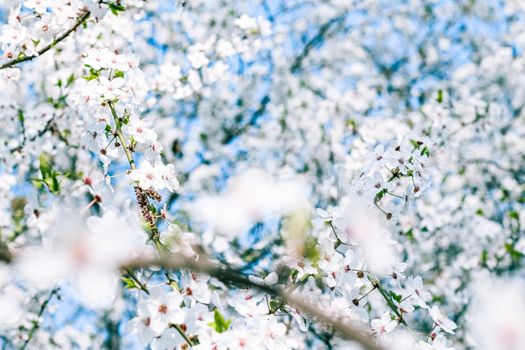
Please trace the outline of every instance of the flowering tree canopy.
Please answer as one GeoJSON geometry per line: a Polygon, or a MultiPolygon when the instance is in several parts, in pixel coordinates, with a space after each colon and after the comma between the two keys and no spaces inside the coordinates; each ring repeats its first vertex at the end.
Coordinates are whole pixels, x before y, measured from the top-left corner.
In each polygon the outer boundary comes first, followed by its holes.
{"type": "Polygon", "coordinates": [[[214,350],[357,349],[380,350],[525,349],[525,110],[525,2],[518,0],[189,0],[2,0],[0,4],[0,342],[1,349],[177,349],[214,350]]]}

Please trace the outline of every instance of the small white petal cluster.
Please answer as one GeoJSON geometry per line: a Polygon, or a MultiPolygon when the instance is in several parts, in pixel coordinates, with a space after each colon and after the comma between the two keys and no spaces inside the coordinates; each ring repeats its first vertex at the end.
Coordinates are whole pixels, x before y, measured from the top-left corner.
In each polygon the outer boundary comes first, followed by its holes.
{"type": "Polygon", "coordinates": [[[172,192],[178,189],[179,185],[178,181],[176,177],[173,165],[170,164],[166,165],[159,161],[157,161],[153,166],[149,161],[145,160],[138,169],[131,171],[130,175],[131,179],[137,182],[141,188],[148,189],[152,187],[156,190],[161,190],[166,188],[172,192]]]}
{"type": "Polygon", "coordinates": [[[84,137],[89,149],[97,154],[107,170],[112,160],[116,160],[122,156],[122,148],[127,154],[128,160],[133,163],[132,154],[136,148],[142,148],[146,159],[138,169],[132,168],[128,176],[144,190],[152,188],[157,191],[167,189],[172,192],[178,189],[179,185],[173,164],[164,164],[160,156],[163,149],[161,144],[157,143],[158,135],[151,126],[151,122],[139,117],[137,107],[142,100],[144,94],[140,89],[139,84],[143,78],[143,72],[138,68],[137,59],[133,56],[111,52],[107,49],[92,49],[86,55],[82,62],[89,71],[89,75],[84,77],[84,82],[77,86],[73,99],[81,109],[98,117],[89,123],[88,131],[84,137]],[[123,110],[123,116],[119,117],[116,112],[123,110]]]}

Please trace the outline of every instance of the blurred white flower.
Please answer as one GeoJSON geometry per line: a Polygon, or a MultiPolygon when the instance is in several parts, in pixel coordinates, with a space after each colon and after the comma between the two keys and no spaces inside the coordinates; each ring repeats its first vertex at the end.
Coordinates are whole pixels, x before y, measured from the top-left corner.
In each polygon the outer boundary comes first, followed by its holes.
{"type": "Polygon", "coordinates": [[[24,292],[16,287],[12,286],[9,286],[0,291],[0,330],[8,328],[17,327],[21,321],[24,316],[24,312],[23,305],[27,303],[24,292]]]}
{"type": "Polygon", "coordinates": [[[345,207],[343,216],[334,219],[333,224],[337,233],[337,236],[343,243],[356,245],[363,250],[363,256],[368,263],[371,270],[377,273],[385,274],[392,270],[392,268],[395,263],[395,251],[393,245],[395,242],[391,239],[390,234],[384,224],[384,220],[380,217],[375,209],[368,207],[361,202],[358,197],[353,197],[345,207]]]}
{"type": "Polygon", "coordinates": [[[305,189],[300,180],[293,181],[278,182],[262,170],[252,169],[230,179],[227,188],[222,194],[213,196],[203,196],[192,204],[189,209],[194,219],[208,224],[218,232],[231,237],[241,235],[256,222],[277,218],[296,209],[308,207],[305,195],[305,189]]]}
{"type": "Polygon", "coordinates": [[[522,281],[517,279],[511,280],[507,279],[493,280],[484,278],[473,285],[474,298],[469,306],[467,313],[467,331],[470,339],[476,349],[485,350],[518,350],[525,349],[525,334],[523,330],[525,326],[525,285],[522,281]]]}
{"type": "Polygon", "coordinates": [[[134,219],[120,215],[113,211],[108,211],[101,217],[90,217],[84,222],[65,208],[60,218],[51,230],[54,236],[48,246],[38,249],[30,247],[22,250],[17,257],[16,266],[23,276],[37,288],[50,288],[63,279],[69,280],[81,300],[88,305],[96,308],[100,307],[104,308],[110,306],[115,297],[118,286],[118,276],[117,272],[122,264],[138,255],[144,250],[143,246],[145,238],[139,226],[134,224],[134,219]]]}

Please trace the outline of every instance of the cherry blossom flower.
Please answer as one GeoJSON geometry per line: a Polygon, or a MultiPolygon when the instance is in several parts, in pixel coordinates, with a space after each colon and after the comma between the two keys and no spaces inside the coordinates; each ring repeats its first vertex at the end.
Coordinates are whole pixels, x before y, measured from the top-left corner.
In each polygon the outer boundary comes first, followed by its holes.
{"type": "Polygon", "coordinates": [[[83,63],[91,67],[96,70],[101,70],[99,69],[108,67],[109,62],[113,54],[107,49],[92,49],[87,53],[87,57],[84,58],[83,63]]]}
{"type": "Polygon", "coordinates": [[[359,290],[359,288],[352,288],[348,287],[343,290],[343,294],[349,303],[351,312],[357,316],[360,319],[364,321],[368,321],[368,313],[365,308],[368,302],[366,298],[364,299],[360,299],[361,297],[359,290]]]}
{"type": "Polygon", "coordinates": [[[191,47],[190,48],[188,58],[193,68],[198,69],[208,64],[209,61],[203,51],[203,49],[201,45],[195,45],[191,47]]]}
{"type": "Polygon", "coordinates": [[[164,186],[171,192],[172,192],[176,191],[179,187],[179,183],[177,178],[176,175],[174,166],[171,164],[163,164],[161,163],[155,167],[158,167],[161,174],[162,178],[164,181],[164,186]]]}
{"type": "Polygon", "coordinates": [[[401,313],[409,313],[413,312],[415,308],[407,298],[405,298],[399,302],[395,300],[394,299],[394,303],[398,309],[401,313]]]}
{"type": "Polygon", "coordinates": [[[429,313],[435,323],[442,329],[446,332],[449,333],[453,334],[455,329],[457,328],[457,325],[442,314],[438,306],[433,306],[429,309],[429,313]]]}
{"type": "Polygon", "coordinates": [[[152,124],[134,115],[130,117],[128,124],[124,127],[124,131],[129,135],[133,137],[135,141],[142,144],[145,143],[154,143],[157,139],[157,135],[155,131],[149,127],[152,124]]]}
{"type": "Polygon", "coordinates": [[[7,44],[18,44],[25,40],[27,35],[27,28],[23,26],[19,25],[3,25],[0,37],[0,42],[7,44]]]}
{"type": "Polygon", "coordinates": [[[48,2],[47,0],[27,0],[22,4],[26,7],[30,9],[34,9],[36,13],[42,14],[46,12],[48,7],[49,7],[48,2]]]}
{"type": "Polygon", "coordinates": [[[420,341],[418,344],[418,349],[423,350],[454,350],[455,348],[451,346],[448,345],[447,342],[446,338],[441,335],[437,335],[435,339],[433,339],[431,343],[423,342],[425,341],[420,341]]]}
{"type": "Polygon", "coordinates": [[[421,276],[417,276],[415,277],[411,276],[407,278],[406,285],[407,290],[411,297],[413,304],[419,306],[423,308],[428,308],[427,301],[431,299],[431,294],[424,290],[421,276]]]}
{"type": "Polygon", "coordinates": [[[214,317],[213,313],[209,310],[207,306],[203,304],[198,303],[193,306],[187,311],[185,323],[186,329],[189,334],[194,334],[200,332],[204,327],[204,329],[208,328],[214,317]]]}
{"type": "Polygon", "coordinates": [[[110,100],[124,96],[126,93],[122,88],[126,81],[122,78],[114,78],[110,80],[106,76],[101,76],[99,80],[100,84],[98,88],[99,93],[105,97],[103,98],[110,100]]]}
{"type": "Polygon", "coordinates": [[[209,287],[209,278],[206,276],[194,273],[183,274],[182,280],[184,283],[185,288],[182,292],[186,299],[192,301],[197,301],[204,304],[210,304],[212,297],[212,293],[209,287]]]}
{"type": "Polygon", "coordinates": [[[166,185],[164,180],[162,177],[163,175],[159,169],[160,163],[153,165],[148,161],[144,161],[139,168],[132,171],[129,175],[131,179],[138,182],[140,187],[144,189],[148,189],[152,187],[157,190],[163,189],[166,185]]]}
{"type": "Polygon", "coordinates": [[[181,307],[183,299],[179,292],[175,291],[168,292],[161,286],[150,288],[150,297],[146,302],[146,306],[151,316],[151,330],[158,334],[169,328],[170,324],[181,324],[185,321],[186,314],[181,307]]]}
{"type": "Polygon", "coordinates": [[[279,322],[273,317],[267,317],[260,320],[262,321],[261,330],[264,335],[262,342],[268,350],[273,349],[284,349],[288,348],[286,339],[286,328],[285,324],[279,322]]]}
{"type": "Polygon", "coordinates": [[[297,272],[297,279],[301,279],[307,275],[317,275],[317,269],[313,267],[311,263],[307,259],[301,258],[296,258],[289,256],[285,256],[281,259],[285,265],[290,268],[297,272]]]}
{"type": "Polygon", "coordinates": [[[172,328],[164,330],[161,335],[153,340],[151,344],[151,350],[164,350],[179,346],[186,343],[185,339],[181,335],[178,331],[172,328]]]}
{"type": "Polygon", "coordinates": [[[14,82],[20,79],[20,69],[16,68],[9,68],[4,70],[3,70],[1,74],[2,74],[2,79],[8,82],[14,82]]]}
{"type": "Polygon", "coordinates": [[[58,31],[59,27],[54,23],[52,15],[43,15],[40,21],[35,25],[38,31],[37,32],[37,36],[43,40],[49,41],[52,40],[54,34],[58,31]]]}
{"type": "Polygon", "coordinates": [[[382,336],[388,333],[392,332],[397,325],[397,321],[393,320],[391,317],[389,312],[385,312],[381,317],[382,318],[372,320],[371,323],[372,329],[376,332],[378,336],[382,336]]]}
{"type": "Polygon", "coordinates": [[[147,345],[152,341],[156,334],[151,327],[151,314],[147,306],[147,302],[143,300],[144,301],[139,302],[137,308],[137,316],[128,323],[128,330],[132,333],[137,335],[140,341],[143,345],[147,345]]]}

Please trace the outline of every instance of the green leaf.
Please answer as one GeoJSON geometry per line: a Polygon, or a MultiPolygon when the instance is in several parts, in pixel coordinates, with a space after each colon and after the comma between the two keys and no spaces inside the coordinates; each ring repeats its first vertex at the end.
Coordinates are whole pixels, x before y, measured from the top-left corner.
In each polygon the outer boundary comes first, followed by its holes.
{"type": "Polygon", "coordinates": [[[488,266],[487,265],[488,258],[488,254],[487,250],[484,249],[481,254],[480,261],[480,265],[484,267],[488,266]]]}
{"type": "Polygon", "coordinates": [[[157,209],[154,205],[150,204],[149,207],[150,210],[153,215],[156,215],[157,213],[157,209]]]}
{"type": "Polygon", "coordinates": [[[90,69],[89,75],[81,77],[88,81],[98,79],[100,75],[100,71],[98,70],[96,70],[88,66],[90,69]]]}
{"type": "Polygon", "coordinates": [[[316,264],[319,260],[321,256],[321,252],[319,250],[317,245],[317,241],[312,237],[308,237],[305,241],[304,245],[303,256],[314,264],[316,264]]]}
{"type": "Polygon", "coordinates": [[[138,287],[133,279],[126,277],[121,277],[121,278],[124,283],[124,288],[129,289],[135,289],[133,288],[139,289],[139,287],[138,287]]]}
{"type": "Polygon", "coordinates": [[[42,178],[44,181],[51,176],[52,172],[52,170],[48,157],[46,153],[42,153],[39,158],[39,167],[41,174],[42,178]]]}
{"type": "Polygon", "coordinates": [[[515,220],[519,221],[519,213],[517,211],[513,210],[508,213],[508,215],[511,219],[515,219],[515,220]]]}
{"type": "Polygon", "coordinates": [[[176,281],[172,280],[169,283],[169,285],[172,289],[177,291],[180,290],[180,289],[176,281]]]}
{"type": "Polygon", "coordinates": [[[404,234],[406,235],[408,240],[411,241],[415,241],[415,238],[412,227],[411,229],[410,229],[404,234]]]}
{"type": "Polygon", "coordinates": [[[42,189],[44,184],[43,180],[35,178],[31,178],[33,179],[30,179],[33,185],[37,190],[41,190],[42,189]]]}
{"type": "Polygon", "coordinates": [[[123,78],[124,76],[124,72],[119,70],[116,70],[114,74],[114,78],[120,78],[118,77],[123,78]]]}
{"type": "Polygon", "coordinates": [[[418,141],[413,139],[410,139],[410,143],[412,144],[415,149],[419,149],[420,147],[423,143],[422,141],[418,141]]]}
{"type": "Polygon", "coordinates": [[[279,300],[275,299],[271,299],[269,302],[270,311],[271,310],[277,310],[275,309],[279,306],[280,302],[279,300]]]}
{"type": "Polygon", "coordinates": [[[52,178],[52,180],[50,188],[52,192],[52,193],[56,194],[60,193],[60,185],[58,179],[56,175],[55,174],[52,178]]]}
{"type": "Polygon", "coordinates": [[[347,127],[351,128],[354,133],[358,132],[357,131],[357,122],[353,119],[348,119],[346,122],[347,127]]]}
{"type": "Polygon", "coordinates": [[[423,156],[425,156],[429,157],[430,155],[430,151],[428,147],[426,146],[425,145],[421,152],[422,157],[423,156]]]}
{"type": "Polygon", "coordinates": [[[226,320],[217,309],[215,309],[214,314],[214,322],[208,324],[213,328],[213,329],[219,333],[223,333],[223,332],[227,331],[232,321],[233,320],[226,320]]]}
{"type": "Polygon", "coordinates": [[[18,115],[17,113],[18,118],[22,125],[24,123],[25,119],[24,115],[22,110],[18,110],[18,115]]]}
{"type": "Polygon", "coordinates": [[[75,75],[72,73],[67,79],[66,83],[66,87],[68,87],[72,85],[75,79],[75,75]]]}
{"type": "Polygon", "coordinates": [[[442,103],[443,101],[443,90],[439,89],[438,92],[437,101],[438,103],[442,103]]]}
{"type": "Polygon", "coordinates": [[[400,303],[402,299],[402,295],[399,295],[392,291],[389,291],[390,294],[393,299],[399,303],[400,303]]]}
{"type": "Polygon", "coordinates": [[[381,201],[381,200],[387,192],[387,189],[383,189],[381,190],[377,193],[376,194],[374,200],[375,203],[377,203],[381,201]]]}
{"type": "Polygon", "coordinates": [[[125,110],[123,117],[122,116],[121,120],[124,125],[127,125],[129,122],[130,118],[130,114],[126,111],[125,110]]]}
{"type": "Polygon", "coordinates": [[[42,179],[32,179],[33,183],[37,189],[41,189],[43,184],[45,184],[52,194],[60,194],[60,184],[57,177],[58,177],[59,173],[53,170],[48,156],[46,153],[42,153],[39,158],[39,167],[42,179]]]}
{"type": "Polygon", "coordinates": [[[477,209],[476,213],[477,215],[482,216],[484,215],[484,211],[480,208],[478,209],[477,209]]]}
{"type": "Polygon", "coordinates": [[[513,243],[505,243],[504,247],[505,247],[506,252],[509,253],[510,257],[514,260],[518,260],[522,258],[523,256],[523,254],[517,250],[515,248],[515,244],[513,243]]]}
{"type": "Polygon", "coordinates": [[[116,16],[118,16],[118,12],[120,12],[125,11],[125,7],[119,4],[115,3],[109,3],[109,8],[112,13],[116,16]]]}

